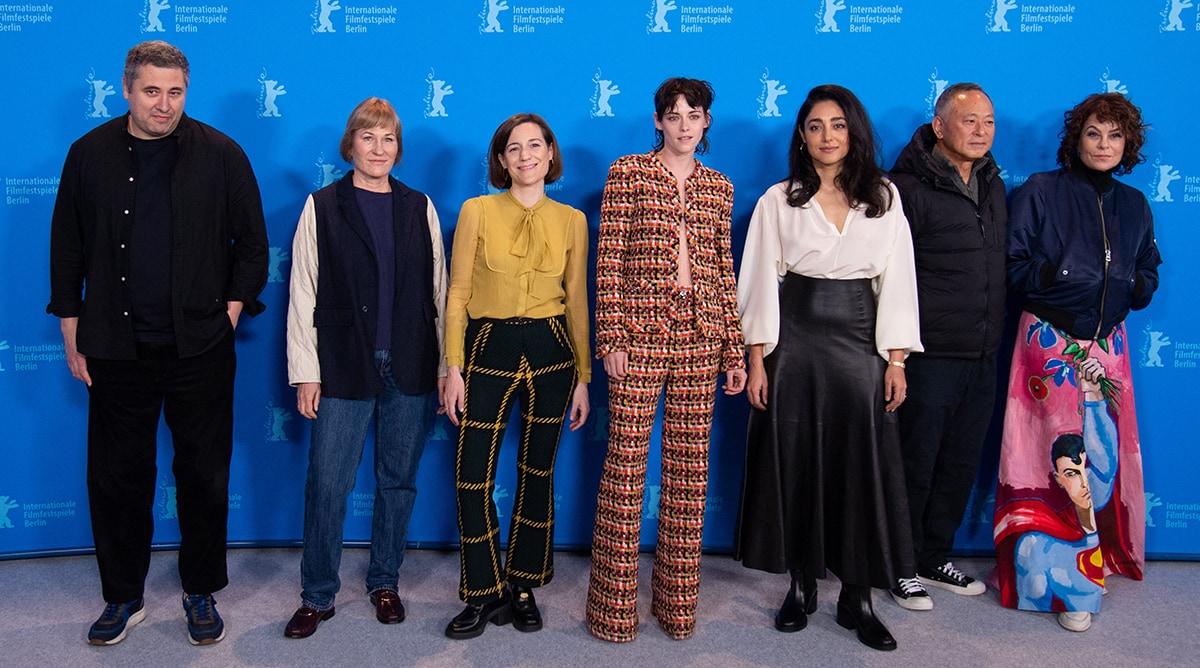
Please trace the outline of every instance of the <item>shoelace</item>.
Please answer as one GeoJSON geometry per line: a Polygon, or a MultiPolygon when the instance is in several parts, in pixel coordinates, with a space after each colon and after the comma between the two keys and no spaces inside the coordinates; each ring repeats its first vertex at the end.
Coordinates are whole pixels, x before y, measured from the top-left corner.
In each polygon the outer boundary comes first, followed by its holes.
{"type": "Polygon", "coordinates": [[[212,619],[211,610],[209,603],[209,597],[205,596],[192,596],[188,596],[191,611],[196,621],[209,621],[212,619]]]}
{"type": "Polygon", "coordinates": [[[965,574],[955,567],[952,562],[946,562],[943,566],[938,569],[947,576],[959,582],[961,582],[966,579],[965,574]]]}
{"type": "Polygon", "coordinates": [[[917,578],[899,578],[899,589],[906,595],[911,595],[920,592],[926,592],[924,587],[917,578]]]}
{"type": "Polygon", "coordinates": [[[101,617],[101,621],[115,621],[119,616],[120,604],[111,603],[107,604],[101,617]]]}

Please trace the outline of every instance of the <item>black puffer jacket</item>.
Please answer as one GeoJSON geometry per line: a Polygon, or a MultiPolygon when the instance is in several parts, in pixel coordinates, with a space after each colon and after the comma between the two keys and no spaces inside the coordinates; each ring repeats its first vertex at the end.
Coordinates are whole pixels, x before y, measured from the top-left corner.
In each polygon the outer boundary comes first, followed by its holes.
{"type": "Polygon", "coordinates": [[[889,176],[900,191],[903,208],[911,228],[915,255],[920,315],[921,339],[927,356],[967,359],[974,359],[996,352],[1004,319],[1007,208],[1005,186],[990,152],[986,157],[987,164],[977,171],[979,199],[978,207],[950,179],[959,177],[936,162],[932,152],[936,139],[930,124],[919,127],[898,158],[889,176]]]}

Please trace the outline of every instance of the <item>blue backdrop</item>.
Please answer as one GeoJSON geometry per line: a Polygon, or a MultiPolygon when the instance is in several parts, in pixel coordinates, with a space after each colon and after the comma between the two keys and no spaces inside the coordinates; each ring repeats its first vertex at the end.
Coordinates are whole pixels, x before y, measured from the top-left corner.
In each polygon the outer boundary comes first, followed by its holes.
{"type": "MultiPolygon", "coordinates": [[[[449,245],[460,203],[487,190],[485,151],[493,129],[512,112],[535,111],[547,117],[560,139],[565,175],[549,194],[586,212],[594,239],[606,167],[620,155],[648,150],[653,140],[652,92],[666,76],[708,78],[718,91],[707,164],[728,174],[737,188],[733,230],[737,258],[756,197],[783,175],[793,117],[808,88],[831,81],[856,90],[873,116],[888,167],[918,125],[931,119],[934,98],[949,81],[979,81],[994,99],[998,120],[994,154],[1011,189],[1036,171],[1051,170],[1063,111],[1092,92],[1117,91],[1130,96],[1153,126],[1145,148],[1148,162],[1123,179],[1150,196],[1164,259],[1161,288],[1151,307],[1129,317],[1147,489],[1147,549],[1151,556],[1200,558],[1200,494],[1193,484],[1196,438],[1186,426],[1182,397],[1194,396],[1200,357],[1200,322],[1182,275],[1197,260],[1200,171],[1191,112],[1200,100],[1195,84],[1200,27],[1196,8],[1180,0],[1097,0],[1076,4],[1019,4],[1012,0],[912,0],[890,4],[854,4],[854,0],[732,0],[720,5],[690,0],[562,0],[551,5],[522,0],[264,0],[192,5],[186,0],[0,4],[0,73],[4,198],[0,213],[0,347],[0,557],[91,549],[85,480],[86,391],[66,370],[57,319],[46,315],[49,220],[68,144],[98,124],[126,112],[120,81],[125,50],[140,40],[158,38],[180,45],[192,63],[187,113],[228,133],[246,149],[260,182],[271,243],[270,281],[262,297],[269,310],[239,328],[235,447],[230,493],[230,541],[242,543],[296,543],[300,537],[308,429],[285,379],[284,332],[291,237],[306,195],[346,172],[336,150],[347,114],[360,99],[374,94],[393,101],[404,124],[405,152],[395,175],[433,198],[449,245]]],[[[591,385],[593,413],[585,429],[563,438],[556,477],[557,544],[588,545],[608,422],[603,371],[591,385]]],[[[718,398],[704,545],[717,551],[730,548],[742,468],[746,400],[718,398]]],[[[453,429],[441,418],[429,438],[410,538],[416,545],[451,545],[457,540],[453,503],[453,429]]],[[[990,552],[996,449],[991,443],[958,542],[967,551],[990,552]]],[[[159,459],[156,544],[178,542],[169,446],[159,459]]],[[[369,539],[373,484],[365,466],[350,504],[345,536],[351,542],[369,539]]],[[[514,480],[513,447],[508,443],[496,493],[502,517],[508,517],[514,480]]],[[[652,461],[642,542],[654,542],[658,472],[652,461]]]]}

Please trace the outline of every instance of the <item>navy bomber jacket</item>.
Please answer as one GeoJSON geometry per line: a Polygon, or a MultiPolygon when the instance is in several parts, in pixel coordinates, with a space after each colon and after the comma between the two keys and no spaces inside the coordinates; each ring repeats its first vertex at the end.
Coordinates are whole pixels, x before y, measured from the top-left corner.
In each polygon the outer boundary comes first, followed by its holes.
{"type": "Polygon", "coordinates": [[[1009,287],[1026,294],[1025,309],[1078,339],[1105,338],[1132,310],[1146,308],[1159,284],[1157,268],[1162,262],[1154,236],[1152,215],[1146,197],[1136,189],[1113,179],[1111,188],[1099,193],[1089,180],[1067,169],[1034,174],[1014,192],[1010,206],[1010,233],[1007,246],[1009,287]]]}

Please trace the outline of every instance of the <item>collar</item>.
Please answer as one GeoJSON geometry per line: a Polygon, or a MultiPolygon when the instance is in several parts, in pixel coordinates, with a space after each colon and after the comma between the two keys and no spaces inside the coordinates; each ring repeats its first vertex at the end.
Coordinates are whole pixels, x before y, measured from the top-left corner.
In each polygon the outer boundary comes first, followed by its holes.
{"type": "Polygon", "coordinates": [[[1109,191],[1114,187],[1115,181],[1111,170],[1103,172],[1086,167],[1081,161],[1073,161],[1071,165],[1068,169],[1069,172],[1090,185],[1098,194],[1103,194],[1109,191]]]}

